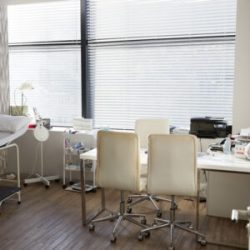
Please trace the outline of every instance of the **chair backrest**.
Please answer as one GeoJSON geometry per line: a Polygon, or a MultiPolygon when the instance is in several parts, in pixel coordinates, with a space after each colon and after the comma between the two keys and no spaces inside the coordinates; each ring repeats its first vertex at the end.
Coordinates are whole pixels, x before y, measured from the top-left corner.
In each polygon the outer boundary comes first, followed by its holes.
{"type": "Polygon", "coordinates": [[[149,135],[148,162],[148,180],[147,187],[149,193],[159,194],[174,195],[193,196],[197,196],[197,169],[196,165],[197,147],[196,137],[191,135],[165,135],[149,135]]]}
{"type": "Polygon", "coordinates": [[[140,175],[140,170],[139,147],[138,136],[134,133],[121,132],[103,131],[99,131],[97,137],[97,162],[96,175],[97,185],[104,188],[110,188],[135,192],[138,192],[140,183],[139,179],[140,175]]]}
{"type": "Polygon", "coordinates": [[[140,142],[140,147],[143,148],[148,148],[148,136],[151,134],[169,134],[169,120],[167,119],[139,119],[135,121],[135,132],[138,134],[140,142]]]}

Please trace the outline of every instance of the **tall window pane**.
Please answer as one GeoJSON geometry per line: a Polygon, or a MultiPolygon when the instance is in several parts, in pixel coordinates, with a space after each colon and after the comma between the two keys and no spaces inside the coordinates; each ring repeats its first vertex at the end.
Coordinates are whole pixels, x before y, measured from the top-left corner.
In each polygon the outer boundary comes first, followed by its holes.
{"type": "Polygon", "coordinates": [[[199,116],[216,116],[225,117],[230,123],[232,118],[232,97],[234,78],[234,49],[236,4],[236,0],[208,0],[204,1],[188,0],[111,0],[104,1],[98,0],[88,0],[88,14],[87,18],[90,91],[91,101],[90,105],[96,126],[108,126],[116,128],[133,128],[135,119],[149,117],[168,117],[173,125],[189,127],[190,117],[199,116]]]}
{"type": "Polygon", "coordinates": [[[71,125],[74,117],[81,115],[81,88],[80,33],[80,0],[71,0],[67,1],[61,1],[8,6],[9,30],[10,60],[10,76],[11,98],[11,105],[20,105],[21,100],[20,98],[21,94],[18,88],[23,82],[27,81],[31,82],[35,89],[25,92],[25,103],[31,108],[35,106],[42,117],[50,117],[53,125],[71,125]]]}

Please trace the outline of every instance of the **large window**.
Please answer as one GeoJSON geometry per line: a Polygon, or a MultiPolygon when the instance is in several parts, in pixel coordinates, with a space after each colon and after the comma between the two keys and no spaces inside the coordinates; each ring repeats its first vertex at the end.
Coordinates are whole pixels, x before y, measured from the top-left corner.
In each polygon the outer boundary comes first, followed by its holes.
{"type": "Polygon", "coordinates": [[[135,119],[147,117],[168,117],[172,125],[189,127],[190,117],[199,116],[214,116],[225,117],[230,123],[232,118],[232,100],[234,77],[234,49],[236,13],[236,0],[99,0],[87,0],[87,47],[88,57],[89,101],[90,111],[97,127],[108,126],[115,128],[133,128],[135,119]]]}
{"type": "MultiPolygon", "coordinates": [[[[81,63],[80,40],[80,0],[69,0],[67,1],[60,1],[31,4],[15,5],[8,7],[9,44],[10,52],[10,77],[11,105],[21,105],[21,94],[18,89],[21,84],[26,81],[31,82],[35,89],[25,92],[25,103],[31,107],[36,107],[41,116],[51,118],[53,125],[71,125],[74,117],[81,116],[81,63]]],[[[28,111],[32,113],[32,109],[28,111]]]]}

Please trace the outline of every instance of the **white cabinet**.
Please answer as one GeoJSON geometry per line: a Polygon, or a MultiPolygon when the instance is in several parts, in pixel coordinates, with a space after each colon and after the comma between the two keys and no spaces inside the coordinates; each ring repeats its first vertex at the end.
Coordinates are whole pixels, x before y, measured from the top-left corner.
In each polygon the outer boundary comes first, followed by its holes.
{"type": "MultiPolygon", "coordinates": [[[[73,183],[72,178],[73,172],[80,174],[80,159],[79,155],[84,152],[86,152],[91,149],[95,148],[96,144],[96,133],[95,129],[90,131],[78,131],[75,133],[65,132],[64,137],[64,156],[63,163],[64,161],[63,175],[63,187],[69,190],[77,191],[80,190],[80,183],[73,183]]],[[[89,183],[85,186],[86,191],[96,190],[95,179],[95,164],[92,163],[92,161],[87,161],[85,168],[85,174],[88,174],[89,183]]],[[[81,177],[79,176],[78,180],[81,177]]]]}

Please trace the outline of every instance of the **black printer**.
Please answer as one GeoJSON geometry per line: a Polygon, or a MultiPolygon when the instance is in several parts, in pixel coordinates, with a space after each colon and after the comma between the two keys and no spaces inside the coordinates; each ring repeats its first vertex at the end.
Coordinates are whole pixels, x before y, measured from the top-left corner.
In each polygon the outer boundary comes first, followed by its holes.
{"type": "Polygon", "coordinates": [[[202,138],[223,138],[227,136],[229,134],[231,134],[232,128],[232,126],[228,126],[226,121],[222,118],[216,117],[194,117],[196,118],[191,118],[190,129],[190,134],[196,135],[197,137],[202,138]]]}

